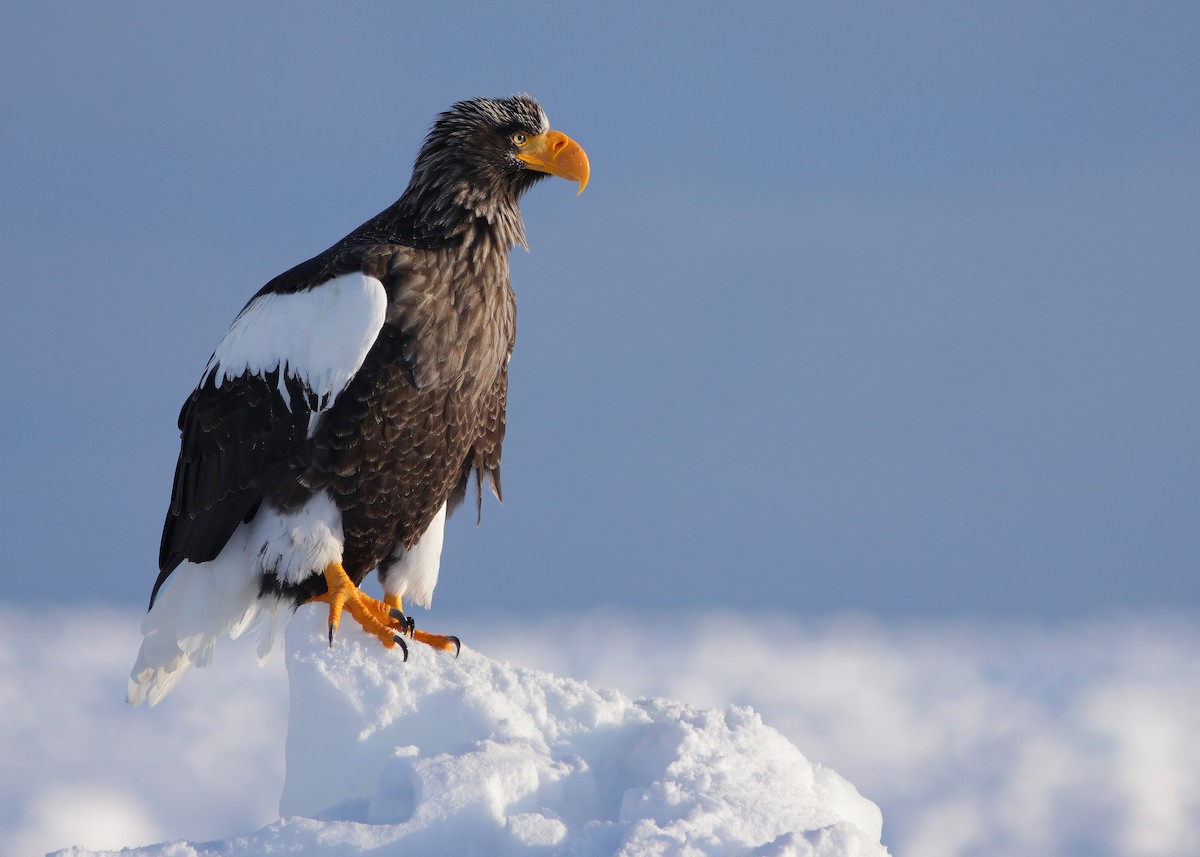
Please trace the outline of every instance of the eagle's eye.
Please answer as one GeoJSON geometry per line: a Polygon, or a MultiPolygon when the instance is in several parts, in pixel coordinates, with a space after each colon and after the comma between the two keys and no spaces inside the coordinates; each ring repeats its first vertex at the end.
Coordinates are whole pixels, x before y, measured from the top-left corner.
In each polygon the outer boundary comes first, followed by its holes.
{"type": "Polygon", "coordinates": [[[526,134],[518,132],[511,135],[511,141],[518,147],[525,145],[528,139],[526,134]]]}

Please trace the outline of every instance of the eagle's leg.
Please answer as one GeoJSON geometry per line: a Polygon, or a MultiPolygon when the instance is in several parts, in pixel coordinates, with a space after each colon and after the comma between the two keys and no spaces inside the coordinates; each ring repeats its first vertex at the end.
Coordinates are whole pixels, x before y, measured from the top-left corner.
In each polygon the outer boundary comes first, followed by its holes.
{"type": "Polygon", "coordinates": [[[329,640],[331,645],[344,609],[369,634],[377,637],[387,649],[399,645],[406,661],[408,654],[407,647],[397,630],[405,630],[393,626],[389,606],[365,594],[351,581],[340,563],[331,563],[324,571],[328,592],[312,598],[317,601],[329,602],[329,640]]]}
{"type": "Polygon", "coordinates": [[[404,624],[407,629],[407,633],[410,638],[441,650],[448,651],[453,649],[457,658],[462,646],[458,637],[432,634],[416,629],[412,618],[403,613],[402,596],[391,594],[385,594],[383,601],[391,610],[391,617],[404,624]]]}

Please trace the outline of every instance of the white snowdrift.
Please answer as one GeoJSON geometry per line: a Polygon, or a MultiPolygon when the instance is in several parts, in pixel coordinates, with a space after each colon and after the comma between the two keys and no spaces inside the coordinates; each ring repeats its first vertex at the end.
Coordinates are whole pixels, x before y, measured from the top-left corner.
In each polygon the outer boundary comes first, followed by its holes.
{"type": "MultiPolygon", "coordinates": [[[[748,707],[706,710],[663,699],[632,700],[614,691],[597,691],[582,682],[499,663],[467,648],[457,660],[414,643],[408,663],[346,627],[332,649],[325,644],[324,613],[316,607],[299,611],[286,635],[291,705],[281,820],[253,834],[210,843],[171,843],[122,853],[138,855],[353,855],[384,848],[389,852],[466,855],[576,854],[581,855],[831,855],[883,855],[880,811],[839,775],[811,762],[748,707]]],[[[95,854],[74,848],[64,854],[95,854]]]]}

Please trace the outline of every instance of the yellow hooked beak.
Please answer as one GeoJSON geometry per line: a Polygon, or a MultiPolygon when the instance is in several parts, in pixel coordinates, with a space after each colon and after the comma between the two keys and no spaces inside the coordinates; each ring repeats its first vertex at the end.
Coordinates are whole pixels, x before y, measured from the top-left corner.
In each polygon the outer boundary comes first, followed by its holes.
{"type": "Polygon", "coordinates": [[[561,132],[550,130],[543,134],[529,137],[516,154],[517,158],[525,163],[528,168],[578,182],[580,195],[587,185],[590,173],[589,161],[585,152],[576,142],[561,132]]]}

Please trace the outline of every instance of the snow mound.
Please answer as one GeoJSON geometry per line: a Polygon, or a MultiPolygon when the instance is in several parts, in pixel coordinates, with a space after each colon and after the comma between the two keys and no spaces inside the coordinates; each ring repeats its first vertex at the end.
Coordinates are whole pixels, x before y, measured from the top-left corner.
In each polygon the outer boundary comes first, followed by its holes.
{"type": "Polygon", "coordinates": [[[582,682],[497,662],[465,647],[458,659],[413,643],[408,662],[346,626],[331,649],[324,638],[326,612],[307,606],[291,621],[286,637],[291,702],[281,820],[251,835],[203,844],[176,843],[123,852],[139,855],[248,855],[286,853],[351,855],[393,846],[397,853],[508,855],[754,855],[760,857],[883,855],[880,811],[840,775],[810,761],[750,708],[702,709],[664,699],[632,700],[615,691],[596,690],[582,682]]]}

